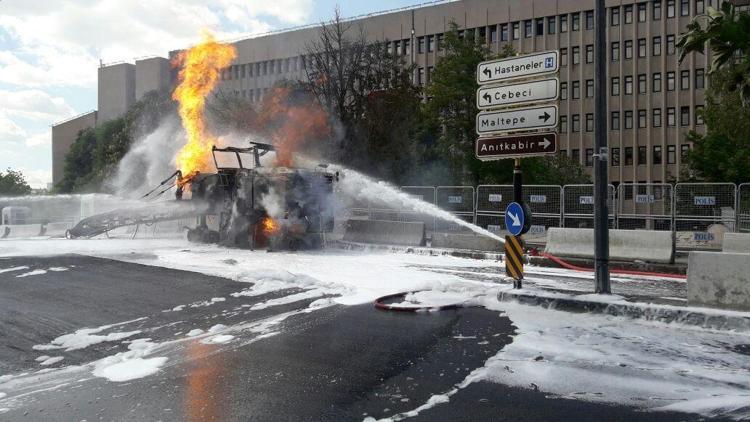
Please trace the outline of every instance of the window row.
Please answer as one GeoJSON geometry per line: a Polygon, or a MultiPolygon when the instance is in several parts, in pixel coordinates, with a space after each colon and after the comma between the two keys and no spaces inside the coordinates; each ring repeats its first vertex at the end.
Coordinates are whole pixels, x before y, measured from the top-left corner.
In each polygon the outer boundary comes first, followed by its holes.
{"type": "MultiPolygon", "coordinates": [[[[609,130],[614,131],[634,129],[637,124],[637,128],[649,128],[648,115],[648,110],[641,109],[636,111],[632,110],[628,110],[621,113],[620,111],[611,111],[609,119],[609,130]]],[[[594,113],[586,113],[584,116],[584,127],[581,126],[581,114],[560,115],[560,133],[566,133],[570,130],[571,133],[577,133],[582,131],[589,132],[594,132],[594,113]],[[570,127],[569,124],[568,117],[570,117],[570,127]]],[[[668,127],[676,127],[678,122],[677,108],[673,107],[669,107],[665,109],[657,108],[651,109],[651,127],[655,128],[659,128],[665,125],[668,127]]],[[[691,110],[690,106],[683,106],[679,108],[679,126],[691,126],[691,110]]],[[[703,125],[703,105],[695,106],[694,121],[694,125],[703,125]]]]}
{"type": "MultiPolygon", "coordinates": [[[[612,62],[616,62],[622,59],[628,60],[633,58],[635,47],[638,58],[643,58],[648,55],[647,38],[639,38],[635,46],[633,40],[618,41],[614,41],[610,43],[609,57],[612,62]]],[[[651,40],[651,56],[661,56],[663,48],[662,36],[654,36],[651,40]]],[[[676,39],[674,34],[670,34],[665,36],[666,46],[666,55],[674,55],[676,52],[676,39]]]]}
{"type": "Polygon", "coordinates": [[[306,69],[307,64],[305,56],[300,56],[289,58],[272,60],[254,63],[233,65],[223,70],[220,75],[220,80],[244,79],[244,78],[286,73],[295,72],[306,69]]]}
{"type": "MultiPolygon", "coordinates": [[[[638,22],[646,22],[649,2],[641,2],[641,3],[613,7],[609,8],[609,26],[619,26],[621,23],[626,24],[632,24],[635,16],[638,22]]],[[[651,20],[661,20],[663,12],[663,5],[661,0],[651,1],[651,20]]],[[[676,16],[677,6],[676,0],[666,0],[666,18],[673,18],[676,16]]],[[[691,6],[691,0],[679,0],[679,12],[680,16],[690,16],[691,6]]],[[[705,0],[693,0],[693,6],[694,14],[699,15],[705,13],[705,0]]],[[[709,0],[709,6],[714,2],[709,0]]]]}
{"type": "MultiPolygon", "coordinates": [[[[635,147],[623,147],[624,157],[621,156],[621,147],[610,148],[610,165],[613,167],[639,165],[660,165],[665,163],[662,145],[654,145],[651,149],[650,163],[649,160],[647,146],[637,146],[637,156],[634,155],[635,147]],[[637,157],[637,161],[633,160],[637,157]]],[[[667,145],[666,156],[666,164],[676,164],[677,150],[677,145],[667,145]]],[[[593,166],[593,148],[586,148],[584,166],[593,166]]],[[[689,144],[682,144],[680,147],[680,155],[683,162],[691,147],[689,144]]],[[[580,162],[580,149],[571,149],[570,158],[575,161],[580,162]]],[[[567,150],[561,150],[559,154],[567,155],[567,150]]]]}
{"type": "MultiPolygon", "coordinates": [[[[612,77],[610,80],[610,96],[631,95],[635,92],[639,94],[647,94],[649,90],[648,78],[646,74],[637,75],[637,80],[634,80],[634,76],[612,77]]],[[[588,79],[584,81],[583,92],[582,91],[581,81],[560,82],[560,100],[574,99],[580,99],[582,95],[586,98],[593,98],[595,94],[594,91],[594,79],[588,79]]],[[[660,72],[656,72],[651,75],[651,79],[650,88],[652,93],[659,93],[664,89],[667,91],[673,91],[677,88],[676,72],[671,71],[664,74],[660,72]],[[665,86],[662,86],[664,77],[666,79],[665,86]]],[[[682,70],[679,75],[679,90],[689,90],[691,82],[691,70],[682,70]]],[[[695,69],[693,80],[695,89],[703,89],[705,85],[705,69],[695,69]]]]}

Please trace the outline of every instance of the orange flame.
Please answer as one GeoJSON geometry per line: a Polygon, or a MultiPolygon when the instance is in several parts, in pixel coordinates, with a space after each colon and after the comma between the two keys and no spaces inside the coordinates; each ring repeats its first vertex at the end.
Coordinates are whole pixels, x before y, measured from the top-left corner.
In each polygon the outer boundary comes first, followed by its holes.
{"type": "Polygon", "coordinates": [[[275,220],[270,217],[265,217],[262,222],[262,228],[265,234],[267,235],[271,235],[276,234],[279,230],[280,228],[278,224],[275,220]]]}
{"type": "Polygon", "coordinates": [[[203,31],[202,35],[203,39],[200,43],[186,51],[181,52],[174,60],[173,65],[182,67],[179,73],[179,84],[173,92],[172,98],[179,102],[179,113],[184,128],[187,134],[187,142],[177,154],[176,159],[177,168],[186,176],[199,172],[212,171],[211,150],[217,139],[206,131],[204,111],[207,96],[213,90],[219,79],[220,72],[231,64],[232,60],[236,57],[236,49],[231,45],[218,43],[209,32],[203,31]]]}
{"type": "Polygon", "coordinates": [[[330,128],[327,114],[317,103],[297,98],[292,98],[293,92],[289,87],[274,87],[264,102],[260,121],[270,130],[272,141],[276,151],[275,165],[289,167],[293,166],[293,154],[301,148],[305,142],[311,139],[320,139],[330,134],[330,128]]]}

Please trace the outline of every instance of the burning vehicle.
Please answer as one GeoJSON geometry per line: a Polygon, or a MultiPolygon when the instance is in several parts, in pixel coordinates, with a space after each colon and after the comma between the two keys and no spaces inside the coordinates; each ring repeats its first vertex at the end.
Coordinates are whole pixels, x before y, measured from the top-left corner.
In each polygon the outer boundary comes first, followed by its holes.
{"type": "Polygon", "coordinates": [[[312,169],[275,166],[271,167],[261,167],[260,157],[273,150],[273,146],[259,143],[251,143],[252,147],[244,148],[229,147],[225,148],[212,147],[217,173],[199,174],[177,183],[190,186],[191,200],[207,204],[207,210],[198,217],[198,225],[188,231],[188,239],[197,242],[207,242],[240,247],[296,250],[320,247],[324,243],[326,234],[332,232],[334,227],[333,192],[334,183],[339,175],[328,171],[325,164],[312,169]]]}
{"type": "Polygon", "coordinates": [[[195,216],[196,226],[188,229],[187,236],[191,242],[212,243],[253,249],[288,250],[319,248],[325,243],[326,235],[334,230],[334,184],[338,179],[338,173],[328,171],[324,163],[313,169],[277,166],[263,167],[260,158],[275,149],[272,145],[251,142],[248,148],[229,147],[221,148],[214,146],[212,152],[217,171],[210,173],[195,172],[183,178],[178,171],[145,196],[174,181],[177,191],[175,200],[135,209],[117,210],[84,219],[69,231],[68,238],[92,237],[125,225],[150,224],[155,222],[195,216]]]}

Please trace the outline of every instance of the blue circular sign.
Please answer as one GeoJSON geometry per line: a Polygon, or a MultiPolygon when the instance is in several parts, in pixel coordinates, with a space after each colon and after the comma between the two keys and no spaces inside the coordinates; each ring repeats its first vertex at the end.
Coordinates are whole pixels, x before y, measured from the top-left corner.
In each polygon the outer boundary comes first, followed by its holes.
{"type": "Polygon", "coordinates": [[[516,236],[522,233],[523,229],[525,225],[525,219],[526,217],[523,208],[519,203],[515,202],[511,202],[507,207],[505,213],[505,224],[506,228],[512,235],[516,236]]]}

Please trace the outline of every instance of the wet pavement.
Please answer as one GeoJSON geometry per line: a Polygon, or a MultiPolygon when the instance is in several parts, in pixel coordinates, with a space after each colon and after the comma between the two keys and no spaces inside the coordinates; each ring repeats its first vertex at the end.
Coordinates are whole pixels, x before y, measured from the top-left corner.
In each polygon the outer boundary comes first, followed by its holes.
{"type": "MultiPolygon", "coordinates": [[[[325,294],[306,294],[299,288],[243,296],[249,284],[194,273],[69,254],[61,257],[0,259],[0,269],[29,267],[0,273],[0,394],[0,419],[4,421],[73,420],[191,420],[324,421],[378,419],[403,414],[424,405],[432,396],[450,391],[478,367],[513,341],[514,325],[506,316],[480,308],[424,313],[395,313],[376,310],[372,305],[345,306],[332,304],[325,294]],[[139,340],[154,345],[145,358],[164,357],[167,362],[152,374],[119,383],[94,375],[102,360],[130,353],[139,340]],[[46,345],[59,336],[84,328],[98,328],[110,324],[118,324],[96,331],[96,335],[134,333],[125,338],[97,343],[74,350],[55,348],[35,351],[34,345],[46,345]],[[209,331],[213,327],[230,340],[212,343],[218,337],[205,334],[189,336],[191,330],[209,331]],[[42,367],[36,359],[43,355],[65,357],[61,362],[42,367]]],[[[537,391],[481,382],[459,389],[449,402],[427,409],[413,419],[426,421],[497,420],[680,420],[692,419],[684,414],[644,413],[632,408],[604,405],[553,397],[537,391]]]]}

